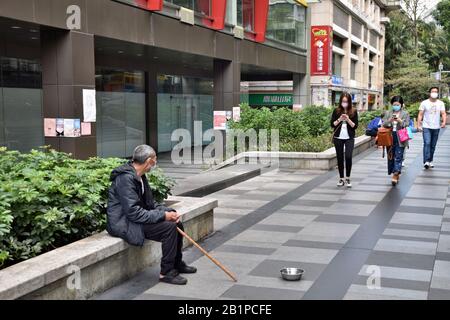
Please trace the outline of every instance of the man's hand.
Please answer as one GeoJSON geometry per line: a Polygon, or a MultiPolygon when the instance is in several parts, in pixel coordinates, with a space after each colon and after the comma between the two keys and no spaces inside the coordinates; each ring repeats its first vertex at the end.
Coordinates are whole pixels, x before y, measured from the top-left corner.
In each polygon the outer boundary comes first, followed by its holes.
{"type": "Polygon", "coordinates": [[[165,212],[165,219],[166,221],[170,221],[178,223],[180,219],[180,215],[176,212],[172,211],[170,212],[165,212]]]}
{"type": "Polygon", "coordinates": [[[442,123],[441,126],[441,128],[446,128],[446,123],[442,123]]]}

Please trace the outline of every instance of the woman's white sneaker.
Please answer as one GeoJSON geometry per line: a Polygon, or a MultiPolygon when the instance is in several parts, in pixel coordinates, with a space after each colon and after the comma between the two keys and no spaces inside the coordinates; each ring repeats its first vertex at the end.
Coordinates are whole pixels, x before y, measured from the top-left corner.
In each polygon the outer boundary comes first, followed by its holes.
{"type": "Polygon", "coordinates": [[[352,188],[351,180],[348,178],[346,180],[346,184],[347,188],[352,188]]]}
{"type": "Polygon", "coordinates": [[[343,179],[339,179],[338,183],[337,184],[338,187],[343,187],[345,184],[345,180],[343,179]]]}

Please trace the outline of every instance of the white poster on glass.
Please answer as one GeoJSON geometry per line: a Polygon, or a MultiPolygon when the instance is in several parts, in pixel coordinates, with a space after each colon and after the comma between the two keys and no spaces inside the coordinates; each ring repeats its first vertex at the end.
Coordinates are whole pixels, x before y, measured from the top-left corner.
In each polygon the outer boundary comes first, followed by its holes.
{"type": "Polygon", "coordinates": [[[84,122],[96,122],[96,90],[87,89],[83,89],[83,108],[84,122]]]}
{"type": "Polygon", "coordinates": [[[64,119],[64,136],[67,137],[75,137],[75,123],[74,119],[64,119]]]}
{"type": "Polygon", "coordinates": [[[238,122],[240,121],[240,116],[241,108],[239,107],[233,107],[233,121],[238,122]]]}

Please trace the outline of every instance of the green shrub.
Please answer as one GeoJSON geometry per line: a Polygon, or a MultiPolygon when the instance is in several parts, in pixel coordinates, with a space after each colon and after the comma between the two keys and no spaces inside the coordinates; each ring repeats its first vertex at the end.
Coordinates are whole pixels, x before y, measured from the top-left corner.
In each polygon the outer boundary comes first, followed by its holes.
{"type": "MultiPolygon", "coordinates": [[[[105,228],[106,218],[107,190],[111,184],[109,179],[112,169],[124,163],[125,160],[114,158],[105,159],[93,158],[85,161],[72,159],[70,155],[45,148],[38,151],[34,150],[27,154],[23,154],[16,151],[9,151],[5,148],[0,148],[0,266],[19,262],[101,231],[105,228]]],[[[166,178],[160,170],[156,169],[149,174],[149,181],[157,201],[162,201],[170,194],[170,190],[174,183],[171,179],[166,178]]]]}
{"type": "Polygon", "coordinates": [[[445,106],[447,112],[450,112],[450,99],[448,98],[443,98],[442,101],[444,102],[445,106]]]}
{"type": "MultiPolygon", "coordinates": [[[[286,107],[269,109],[269,108],[254,109],[248,106],[248,104],[241,104],[241,120],[237,122],[230,121],[230,128],[245,130],[254,129],[257,133],[262,129],[279,129],[280,151],[295,152],[321,152],[333,146],[331,140],[332,130],[330,124],[331,116],[333,109],[321,106],[308,106],[304,108],[299,112],[294,112],[286,107]]],[[[359,113],[360,125],[357,131],[358,136],[364,135],[367,124],[376,117],[381,115],[381,110],[359,113]]]]}
{"type": "Polygon", "coordinates": [[[419,102],[406,106],[406,111],[407,110],[409,114],[411,119],[416,119],[418,117],[420,104],[422,103],[419,102]]]}

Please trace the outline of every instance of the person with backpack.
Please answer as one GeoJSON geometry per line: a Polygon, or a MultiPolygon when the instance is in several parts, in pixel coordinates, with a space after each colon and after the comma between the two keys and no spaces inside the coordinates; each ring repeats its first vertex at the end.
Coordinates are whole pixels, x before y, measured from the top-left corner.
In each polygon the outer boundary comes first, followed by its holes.
{"type": "Polygon", "coordinates": [[[382,121],[383,115],[379,116],[381,117],[377,117],[372,120],[368,125],[366,129],[366,135],[372,137],[376,137],[378,132],[378,129],[382,126],[383,122],[382,121]]]}
{"type": "Polygon", "coordinates": [[[388,161],[387,159],[388,175],[392,175],[391,183],[395,187],[399,182],[400,177],[402,170],[402,165],[405,148],[409,146],[409,138],[407,128],[410,124],[410,117],[408,112],[403,109],[404,103],[402,96],[394,96],[391,100],[391,110],[386,111],[383,121],[383,127],[391,130],[392,138],[392,145],[387,147],[388,161]]]}
{"type": "Polygon", "coordinates": [[[353,106],[351,94],[345,92],[341,95],[338,107],[333,111],[330,123],[334,131],[333,134],[333,142],[336,150],[339,174],[340,178],[337,184],[338,187],[342,187],[346,185],[348,189],[352,187],[351,180],[352,161],[355,138],[355,133],[359,123],[357,110],[353,106]],[[346,175],[344,179],[344,161],[345,163],[345,170],[346,175]]]}

